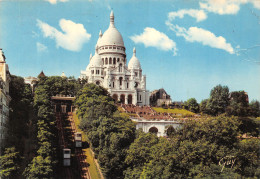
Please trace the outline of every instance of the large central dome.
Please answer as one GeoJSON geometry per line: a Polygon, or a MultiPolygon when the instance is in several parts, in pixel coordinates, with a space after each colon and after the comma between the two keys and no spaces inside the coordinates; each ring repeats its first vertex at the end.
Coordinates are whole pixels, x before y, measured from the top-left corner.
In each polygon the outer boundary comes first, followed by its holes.
{"type": "Polygon", "coordinates": [[[120,46],[124,47],[124,44],[123,39],[120,33],[116,28],[114,24],[114,15],[113,10],[110,15],[110,25],[108,29],[107,29],[100,40],[99,45],[98,43],[99,47],[110,45],[113,45],[120,46]]]}

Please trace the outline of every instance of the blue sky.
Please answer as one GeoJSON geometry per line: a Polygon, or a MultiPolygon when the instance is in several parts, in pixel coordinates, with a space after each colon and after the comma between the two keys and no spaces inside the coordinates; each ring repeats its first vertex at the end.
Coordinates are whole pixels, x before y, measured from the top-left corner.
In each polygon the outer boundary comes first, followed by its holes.
{"type": "Polygon", "coordinates": [[[64,71],[67,76],[80,76],[80,70],[84,70],[89,62],[89,55],[94,52],[100,29],[104,32],[109,27],[109,15],[112,8],[115,15],[115,25],[122,35],[124,40],[128,62],[132,56],[132,49],[136,46],[137,56],[141,63],[143,73],[147,75],[147,88],[151,91],[155,89],[164,88],[171,96],[173,101],[186,100],[194,96],[199,102],[209,97],[210,90],[218,84],[227,85],[231,91],[244,90],[248,92],[250,101],[254,99],[260,100],[260,0],[162,0],[144,0],[140,2],[136,0],[114,0],[110,1],[92,0],[22,0],[18,1],[12,0],[0,0],[0,46],[3,50],[11,73],[17,75],[25,77],[30,76],[36,76],[43,70],[47,76],[60,75],[64,71]]]}

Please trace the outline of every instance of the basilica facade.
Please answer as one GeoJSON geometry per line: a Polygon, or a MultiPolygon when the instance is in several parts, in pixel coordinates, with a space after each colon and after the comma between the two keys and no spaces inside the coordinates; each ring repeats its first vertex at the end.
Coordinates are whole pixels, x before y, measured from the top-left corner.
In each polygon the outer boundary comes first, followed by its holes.
{"type": "Polygon", "coordinates": [[[95,56],[90,55],[90,61],[86,69],[86,70],[81,71],[80,78],[87,79],[88,83],[94,83],[98,85],[102,86],[108,90],[114,100],[122,102],[120,103],[124,104],[132,104],[141,106],[145,105],[149,105],[149,92],[146,88],[146,76],[142,74],[142,70],[140,62],[136,55],[136,50],[134,47],[132,57],[127,66],[127,60],[125,50],[124,42],[122,37],[120,33],[117,29],[114,24],[114,15],[113,10],[110,15],[110,24],[108,29],[104,33],[104,34],[100,31],[98,40],[95,49],[95,56]]]}

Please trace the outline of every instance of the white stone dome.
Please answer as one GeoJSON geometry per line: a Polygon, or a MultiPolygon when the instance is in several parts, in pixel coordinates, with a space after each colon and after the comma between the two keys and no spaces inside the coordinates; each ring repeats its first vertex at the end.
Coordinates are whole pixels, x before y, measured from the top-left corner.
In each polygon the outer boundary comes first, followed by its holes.
{"type": "Polygon", "coordinates": [[[114,25],[114,17],[113,10],[110,15],[110,25],[108,29],[106,30],[102,36],[102,37],[98,43],[99,47],[101,46],[110,45],[124,46],[124,44],[123,39],[120,33],[116,28],[114,25]]]}
{"type": "Polygon", "coordinates": [[[88,72],[90,67],[90,62],[89,64],[86,68],[87,73],[88,72]]]}
{"type": "Polygon", "coordinates": [[[91,60],[90,65],[90,67],[102,67],[103,63],[101,57],[101,56],[96,53],[91,60]]]}
{"type": "Polygon", "coordinates": [[[140,62],[136,56],[136,50],[134,47],[133,51],[133,55],[128,64],[128,69],[141,69],[141,67],[140,62]]]}
{"type": "Polygon", "coordinates": [[[92,57],[88,66],[87,69],[91,67],[102,67],[103,65],[103,63],[101,57],[97,52],[98,47],[96,47],[96,51],[94,56],[92,57]]]}

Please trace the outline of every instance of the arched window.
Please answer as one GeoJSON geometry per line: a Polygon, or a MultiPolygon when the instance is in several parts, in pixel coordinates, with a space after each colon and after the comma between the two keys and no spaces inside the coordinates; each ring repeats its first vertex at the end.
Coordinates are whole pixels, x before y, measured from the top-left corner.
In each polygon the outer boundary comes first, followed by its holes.
{"type": "Polygon", "coordinates": [[[174,135],[174,134],[176,131],[174,127],[170,125],[169,127],[168,125],[166,132],[167,136],[171,136],[174,135]]]}
{"type": "Polygon", "coordinates": [[[106,57],[105,59],[105,63],[107,66],[108,62],[108,59],[106,57]]]}
{"type": "Polygon", "coordinates": [[[109,64],[112,64],[112,58],[110,56],[109,60],[109,64]]]}
{"type": "Polygon", "coordinates": [[[116,58],[113,58],[113,64],[116,64],[116,58]]]}
{"type": "Polygon", "coordinates": [[[119,67],[119,72],[122,72],[122,64],[120,64],[119,67]]]}
{"type": "Polygon", "coordinates": [[[120,102],[123,104],[125,104],[125,96],[126,95],[122,94],[120,96],[120,102]]]}
{"type": "Polygon", "coordinates": [[[112,98],[115,100],[116,103],[118,100],[118,95],[117,94],[113,94],[112,98]]]}
{"type": "Polygon", "coordinates": [[[127,81],[127,88],[129,88],[129,83],[127,81]]]}
{"type": "Polygon", "coordinates": [[[117,61],[118,62],[121,60],[118,58],[117,61]]]}
{"type": "Polygon", "coordinates": [[[102,58],[103,66],[104,64],[104,58],[102,58]]]}
{"type": "Polygon", "coordinates": [[[120,87],[122,85],[123,77],[121,77],[120,76],[119,81],[120,87]]]}
{"type": "Polygon", "coordinates": [[[132,95],[128,95],[128,104],[132,104],[132,95]]]}
{"type": "Polygon", "coordinates": [[[155,127],[151,127],[149,130],[149,132],[156,134],[158,133],[158,129],[155,127]]]}

